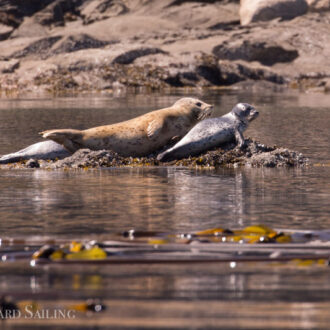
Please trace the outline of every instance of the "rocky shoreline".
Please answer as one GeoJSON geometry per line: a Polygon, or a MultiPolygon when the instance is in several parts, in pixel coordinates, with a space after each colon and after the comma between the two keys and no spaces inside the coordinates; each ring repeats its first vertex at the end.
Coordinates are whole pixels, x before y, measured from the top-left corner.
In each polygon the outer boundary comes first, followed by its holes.
{"type": "Polygon", "coordinates": [[[9,0],[0,3],[0,92],[43,92],[60,93],[71,91],[105,91],[112,92],[129,88],[144,88],[152,90],[183,87],[200,88],[209,87],[244,88],[258,84],[264,88],[283,88],[306,89],[323,92],[330,92],[330,36],[329,32],[330,16],[330,1],[276,0],[269,1],[266,8],[259,8],[256,1],[219,0],[207,1],[164,0],[160,1],[126,0],[111,1],[107,0],[29,0],[25,1],[9,0]],[[272,14],[265,14],[270,7],[272,14]]]}
{"type": "Polygon", "coordinates": [[[49,169],[53,170],[58,169],[82,169],[86,170],[96,168],[125,167],[133,167],[168,166],[207,169],[214,169],[222,167],[232,168],[243,167],[304,167],[308,165],[308,159],[298,152],[285,148],[274,146],[270,147],[247,138],[246,143],[246,147],[242,150],[236,147],[234,143],[229,143],[221,148],[214,149],[195,157],[191,157],[164,163],[157,160],[155,154],[144,157],[135,158],[131,157],[123,157],[112,151],[106,150],[92,151],[88,149],[80,149],[72,155],[61,160],[40,160],[32,159],[11,164],[0,165],[0,169],[13,169],[36,168],[49,169]]]}

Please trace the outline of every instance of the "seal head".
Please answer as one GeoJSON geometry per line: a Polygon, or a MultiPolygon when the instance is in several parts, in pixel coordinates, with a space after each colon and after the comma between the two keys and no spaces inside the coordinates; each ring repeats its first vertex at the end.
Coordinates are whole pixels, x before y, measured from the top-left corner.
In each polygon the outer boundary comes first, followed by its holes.
{"type": "Polygon", "coordinates": [[[246,123],[248,123],[255,119],[259,114],[259,113],[254,107],[247,103],[239,103],[235,105],[231,112],[236,115],[238,119],[246,123]]]}
{"type": "Polygon", "coordinates": [[[200,121],[208,117],[212,114],[213,108],[213,106],[209,104],[203,102],[197,99],[193,98],[185,97],[187,98],[182,98],[177,101],[173,104],[173,107],[180,109],[187,109],[185,110],[189,112],[191,111],[193,116],[195,116],[198,121],[200,121]]]}

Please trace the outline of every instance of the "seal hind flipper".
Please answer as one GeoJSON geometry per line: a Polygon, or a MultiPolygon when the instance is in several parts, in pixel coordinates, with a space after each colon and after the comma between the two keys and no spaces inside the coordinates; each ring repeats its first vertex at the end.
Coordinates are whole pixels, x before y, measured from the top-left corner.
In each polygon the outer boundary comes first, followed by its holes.
{"type": "Polygon", "coordinates": [[[64,146],[67,150],[71,152],[75,152],[76,151],[82,147],[81,141],[83,133],[79,130],[69,129],[56,129],[52,130],[48,130],[38,133],[41,134],[43,138],[52,140],[64,146]]]}

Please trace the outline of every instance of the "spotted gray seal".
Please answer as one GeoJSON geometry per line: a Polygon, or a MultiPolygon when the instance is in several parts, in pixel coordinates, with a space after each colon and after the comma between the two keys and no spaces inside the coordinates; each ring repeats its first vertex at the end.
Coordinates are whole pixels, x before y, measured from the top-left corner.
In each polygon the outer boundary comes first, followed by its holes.
{"type": "Polygon", "coordinates": [[[130,120],[110,125],[96,127],[84,130],[68,129],[57,129],[44,131],[40,133],[44,138],[52,140],[64,146],[68,151],[73,152],[79,149],[86,148],[93,150],[99,150],[106,149],[114,151],[123,156],[146,156],[156,151],[167,144],[174,138],[183,136],[197,123],[210,115],[212,111],[213,106],[194,98],[182,98],[176,102],[170,107],[164,109],[156,110],[130,120]]]}
{"type": "Polygon", "coordinates": [[[246,103],[238,103],[229,113],[217,118],[211,118],[203,120],[194,127],[177,143],[172,147],[157,156],[157,159],[163,162],[187,157],[197,155],[225,143],[235,139],[239,147],[243,147],[244,143],[243,131],[247,129],[249,123],[256,118],[259,114],[254,107],[246,103]]]}

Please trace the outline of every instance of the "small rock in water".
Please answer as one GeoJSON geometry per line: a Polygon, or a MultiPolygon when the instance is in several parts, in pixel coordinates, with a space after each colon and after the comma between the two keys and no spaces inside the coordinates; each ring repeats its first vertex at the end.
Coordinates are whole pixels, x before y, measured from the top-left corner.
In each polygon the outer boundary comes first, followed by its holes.
{"type": "Polygon", "coordinates": [[[31,168],[39,168],[40,166],[39,162],[37,162],[39,161],[35,159],[31,159],[27,161],[26,166],[26,167],[31,168]]]}

